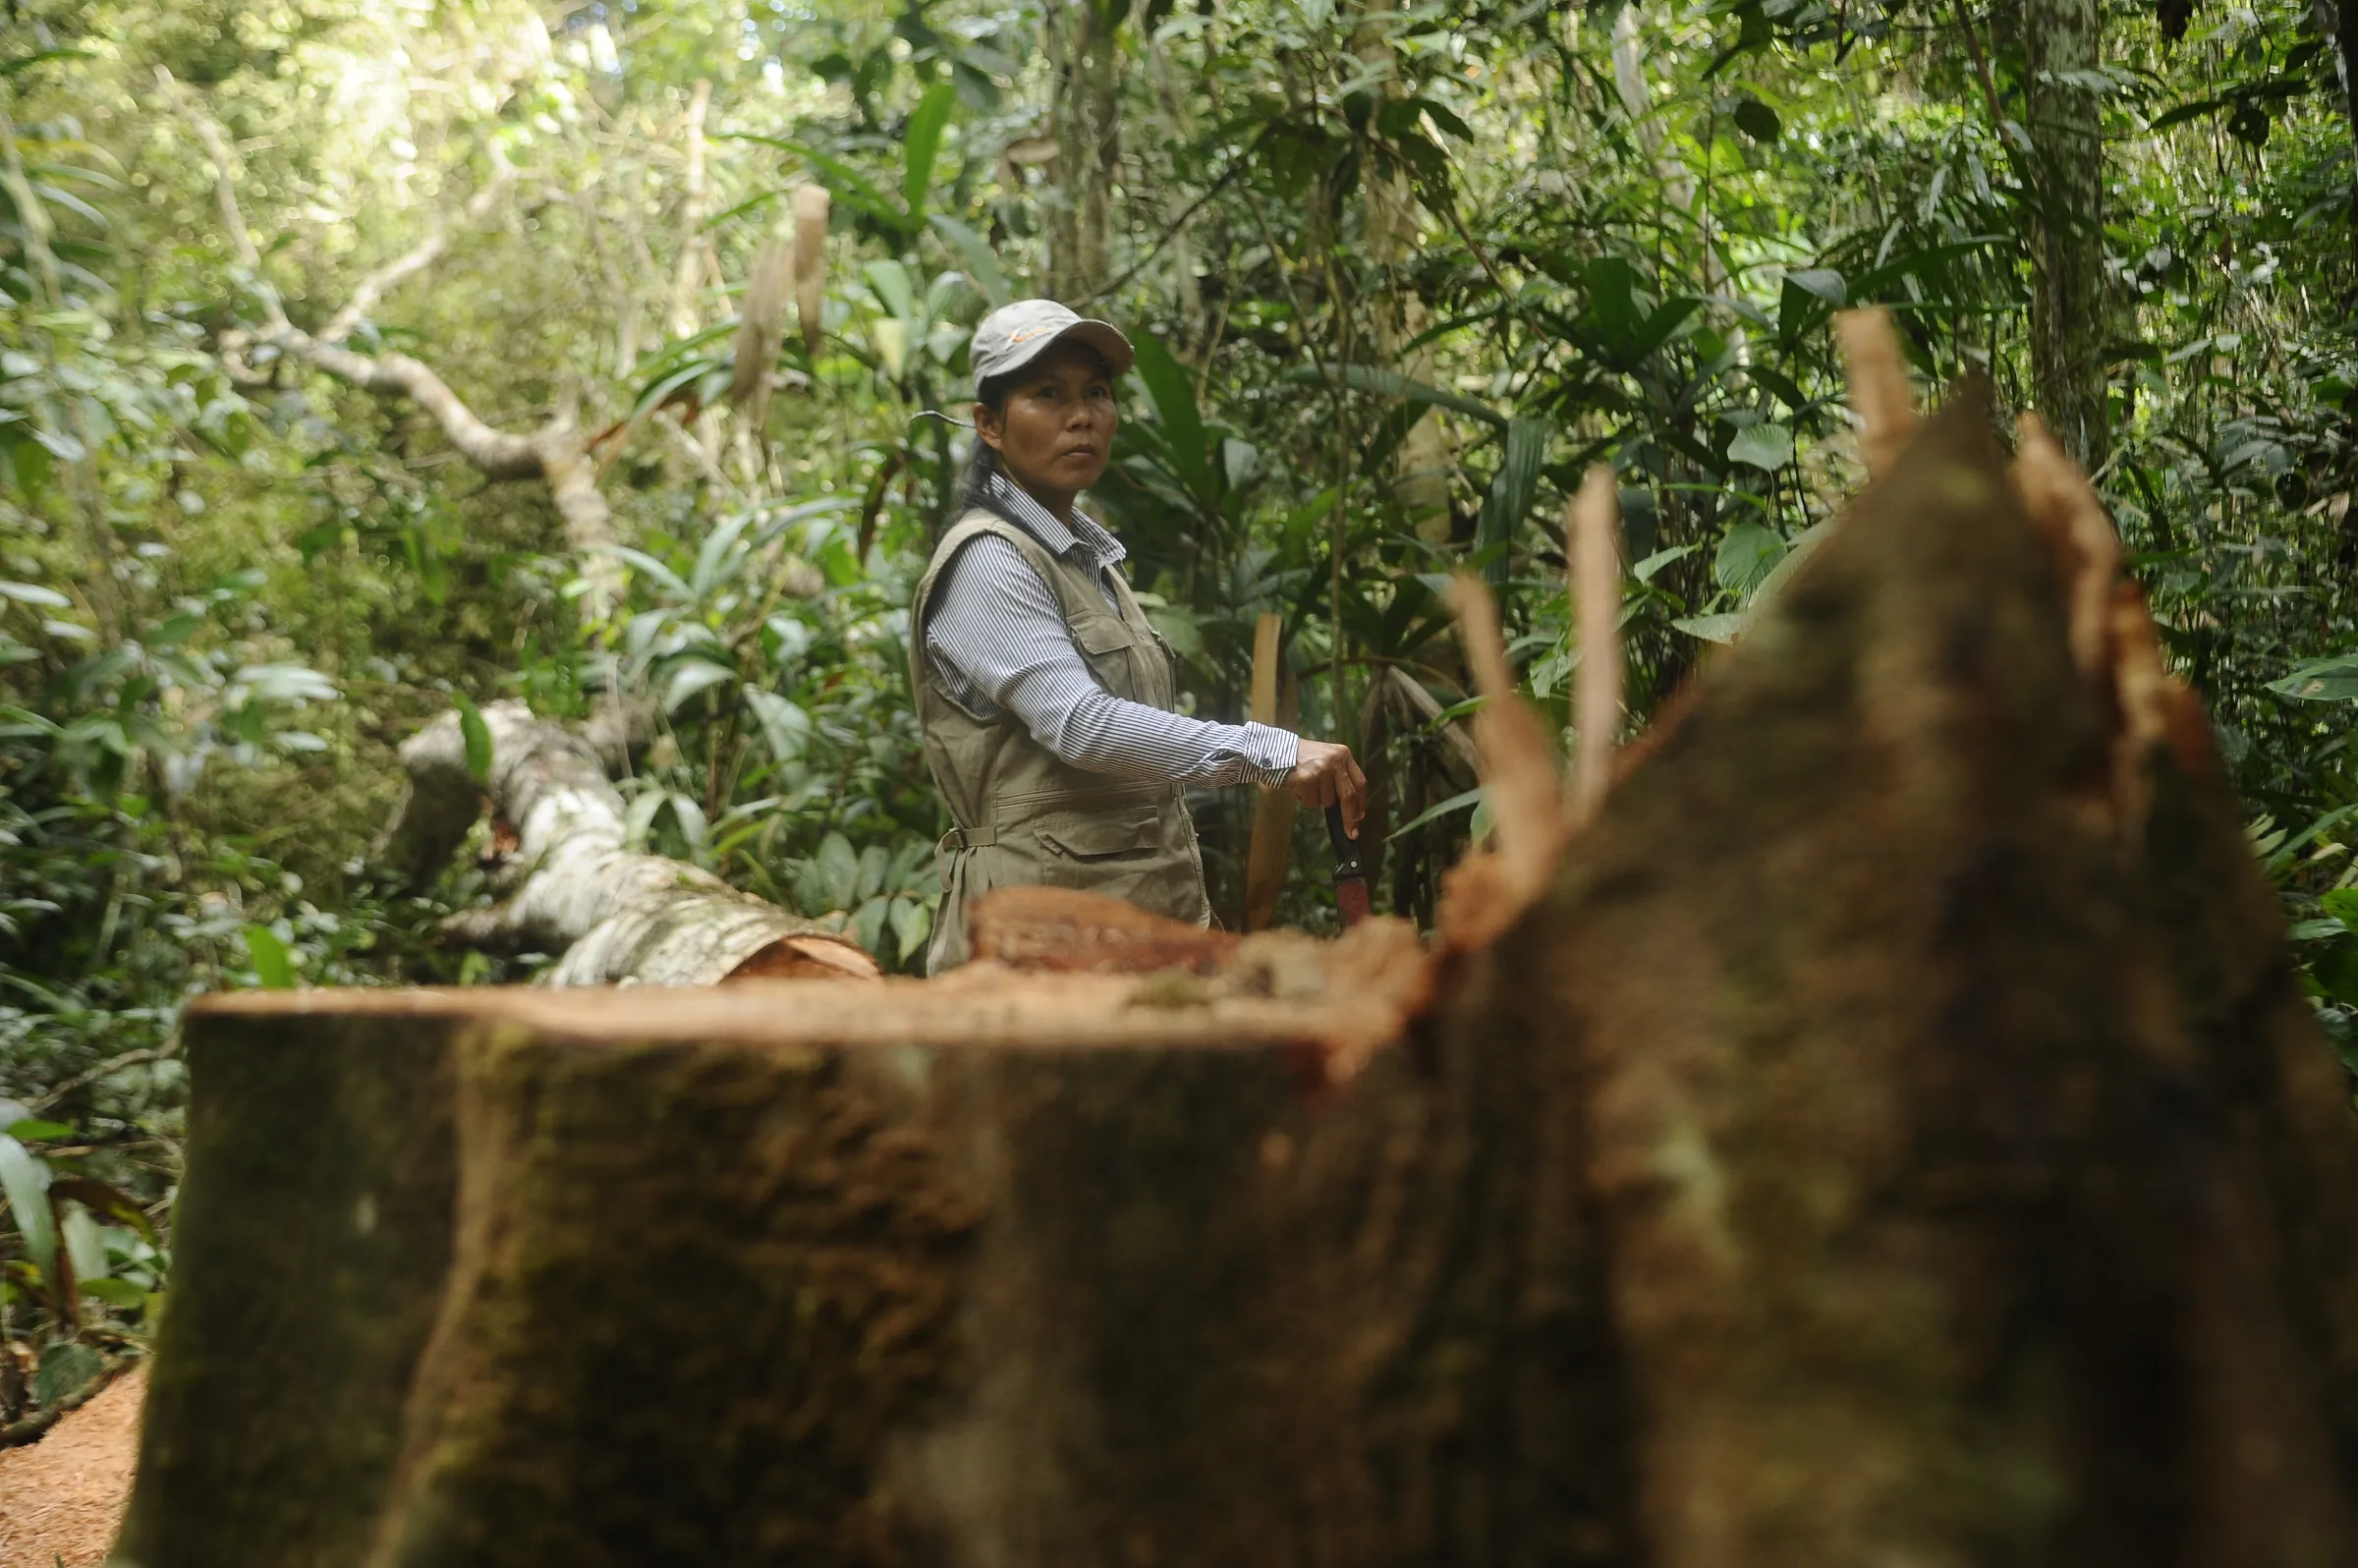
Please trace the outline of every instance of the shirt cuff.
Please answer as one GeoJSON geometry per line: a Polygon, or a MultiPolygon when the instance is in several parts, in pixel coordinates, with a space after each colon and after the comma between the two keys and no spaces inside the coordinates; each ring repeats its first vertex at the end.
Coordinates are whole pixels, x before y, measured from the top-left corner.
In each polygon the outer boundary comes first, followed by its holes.
{"type": "Polygon", "coordinates": [[[1248,775],[1256,782],[1272,787],[1284,784],[1298,760],[1299,737],[1291,732],[1259,723],[1249,722],[1242,726],[1244,738],[1239,750],[1248,766],[1248,775]]]}

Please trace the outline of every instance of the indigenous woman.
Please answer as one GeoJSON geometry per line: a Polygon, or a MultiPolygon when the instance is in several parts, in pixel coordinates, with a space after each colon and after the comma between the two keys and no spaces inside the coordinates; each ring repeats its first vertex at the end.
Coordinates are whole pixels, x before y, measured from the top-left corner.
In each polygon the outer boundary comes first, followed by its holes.
{"type": "Polygon", "coordinates": [[[1113,383],[1135,361],[1121,332],[1049,300],[1031,300],[996,309],[978,326],[971,346],[977,439],[959,518],[936,548],[911,607],[912,675],[927,762],[956,825],[942,842],[943,896],[927,960],[934,975],[967,960],[972,902],[992,887],[1045,883],[1123,898],[1152,913],[1205,925],[1210,918],[1197,838],[1183,789],[1250,782],[1286,789],[1314,808],[1338,805],[1354,837],[1364,810],[1365,778],[1345,746],[1311,741],[1266,725],[1210,723],[1177,713],[1174,655],[1142,612],[1123,575],[1124,545],[1073,504],[1106,470],[1117,420],[1113,383]]]}

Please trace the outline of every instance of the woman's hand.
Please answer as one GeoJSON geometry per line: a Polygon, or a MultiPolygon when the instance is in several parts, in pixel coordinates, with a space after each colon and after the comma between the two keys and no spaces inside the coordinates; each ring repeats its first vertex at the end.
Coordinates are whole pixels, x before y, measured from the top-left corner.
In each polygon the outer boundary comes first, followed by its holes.
{"type": "Polygon", "coordinates": [[[1339,803],[1348,834],[1356,839],[1365,812],[1366,778],[1347,746],[1303,738],[1298,743],[1297,761],[1282,786],[1304,804],[1318,810],[1339,803]]]}

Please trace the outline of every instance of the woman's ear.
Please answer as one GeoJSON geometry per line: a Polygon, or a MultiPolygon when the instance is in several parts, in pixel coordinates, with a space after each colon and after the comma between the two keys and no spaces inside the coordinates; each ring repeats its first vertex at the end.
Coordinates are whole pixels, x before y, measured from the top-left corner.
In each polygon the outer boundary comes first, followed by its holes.
{"type": "Polygon", "coordinates": [[[978,402],[973,406],[974,423],[978,437],[995,452],[1003,451],[1004,429],[1001,416],[984,403],[978,402]]]}

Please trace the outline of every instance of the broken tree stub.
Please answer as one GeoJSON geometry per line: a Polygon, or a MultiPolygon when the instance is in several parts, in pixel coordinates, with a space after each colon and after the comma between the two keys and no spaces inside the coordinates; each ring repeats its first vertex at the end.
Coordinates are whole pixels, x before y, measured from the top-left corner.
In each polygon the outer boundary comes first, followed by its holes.
{"type": "Polygon", "coordinates": [[[2184,702],[2112,671],[2076,666],[2054,540],[2027,523],[1978,406],[1936,419],[1624,772],[1534,903],[1488,945],[1431,960],[1385,924],[1327,948],[1251,938],[1207,976],[966,974],[936,982],[798,982],[697,992],[342,994],[224,998],[194,1010],[189,1172],[125,1556],[153,1568],[693,1562],[995,1565],[1420,1563],[1775,1568],[1880,1564],[2303,1568],[2358,1562],[2358,1152],[2344,1088],[2292,984],[2274,902],[2184,702]]]}

